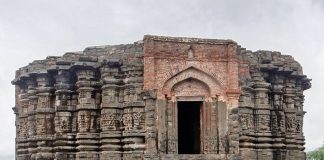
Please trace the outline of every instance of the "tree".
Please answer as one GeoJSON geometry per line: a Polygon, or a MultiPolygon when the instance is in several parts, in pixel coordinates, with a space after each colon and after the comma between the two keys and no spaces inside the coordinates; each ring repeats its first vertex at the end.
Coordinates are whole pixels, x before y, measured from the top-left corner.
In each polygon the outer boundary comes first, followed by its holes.
{"type": "Polygon", "coordinates": [[[315,150],[307,152],[307,160],[324,160],[324,146],[321,147],[315,150]]]}

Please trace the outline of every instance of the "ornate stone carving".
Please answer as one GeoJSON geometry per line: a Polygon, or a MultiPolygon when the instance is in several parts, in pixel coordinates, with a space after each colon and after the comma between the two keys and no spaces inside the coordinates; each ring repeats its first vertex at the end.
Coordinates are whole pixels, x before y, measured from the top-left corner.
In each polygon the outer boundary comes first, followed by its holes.
{"type": "Polygon", "coordinates": [[[116,130],[118,129],[120,125],[120,121],[121,119],[119,114],[115,113],[106,113],[101,115],[101,128],[104,130],[116,130]]]}
{"type": "Polygon", "coordinates": [[[35,116],[30,117],[28,119],[28,123],[27,121],[28,125],[28,133],[29,137],[37,136],[36,135],[36,131],[37,133],[36,128],[36,123],[35,116]]]}
{"type": "Polygon", "coordinates": [[[269,130],[270,122],[270,116],[268,115],[259,115],[259,129],[262,131],[267,131],[269,130]]]}
{"type": "Polygon", "coordinates": [[[21,119],[18,124],[18,137],[20,138],[24,138],[28,137],[28,124],[27,124],[28,122],[26,118],[22,119],[21,119]]]}
{"type": "Polygon", "coordinates": [[[286,124],[285,123],[285,116],[283,114],[282,112],[282,114],[278,114],[277,121],[278,119],[278,126],[279,132],[280,130],[283,134],[284,133],[286,129],[285,128],[286,124]]]}
{"type": "MultiPolygon", "coordinates": [[[[61,115],[57,115],[55,118],[55,128],[56,132],[70,132],[71,130],[71,114],[68,112],[66,112],[63,116],[61,112],[61,115]]],[[[64,111],[63,113],[64,114],[64,111]]]]}
{"type": "Polygon", "coordinates": [[[91,116],[91,112],[89,111],[79,111],[78,120],[79,125],[78,126],[80,132],[85,132],[90,130],[93,125],[93,117],[91,116]]]}
{"type": "Polygon", "coordinates": [[[248,114],[241,114],[239,118],[240,123],[241,125],[241,129],[244,130],[248,130],[253,128],[253,119],[252,115],[248,114]]]}
{"type": "Polygon", "coordinates": [[[288,115],[287,117],[286,115],[286,128],[287,132],[294,133],[296,130],[296,117],[292,115],[288,115]]]}
{"type": "Polygon", "coordinates": [[[270,125],[271,123],[271,130],[272,132],[276,132],[280,129],[277,128],[279,128],[277,115],[274,113],[272,113],[270,119],[271,117],[270,125]]]}
{"type": "Polygon", "coordinates": [[[36,124],[37,128],[36,129],[37,135],[41,135],[52,134],[53,128],[53,120],[51,116],[49,115],[44,114],[42,115],[37,115],[36,118],[36,124]]]}
{"type": "Polygon", "coordinates": [[[296,121],[296,132],[298,133],[302,132],[302,128],[303,124],[301,119],[299,118],[297,118],[296,121]]]}
{"type": "Polygon", "coordinates": [[[125,130],[132,130],[133,128],[133,118],[131,114],[124,114],[122,118],[122,120],[124,127],[125,130]]]}
{"type": "MultiPolygon", "coordinates": [[[[114,159],[118,160],[125,159],[139,160],[146,159],[267,159],[297,160],[305,159],[303,127],[303,104],[304,100],[303,91],[311,87],[310,80],[303,74],[301,66],[291,57],[278,52],[262,51],[253,52],[245,49],[232,40],[220,40],[189,38],[178,38],[154,36],[145,36],[143,40],[133,44],[90,47],[81,52],[69,52],[60,57],[48,57],[44,60],[35,61],[17,71],[12,83],[16,85],[16,103],[13,109],[16,115],[16,160],[35,159],[83,160],[88,159],[101,160],[114,159]],[[178,131],[183,122],[178,121],[181,113],[178,109],[180,101],[196,103],[199,110],[195,132],[188,130],[186,134],[195,134],[199,139],[200,147],[196,147],[198,154],[180,154],[182,145],[178,145],[182,138],[178,131]]],[[[191,138],[185,140],[192,142],[191,138]]]]}
{"type": "Polygon", "coordinates": [[[213,137],[209,136],[205,138],[205,139],[204,153],[208,154],[207,153],[211,154],[209,153],[214,153],[214,154],[218,152],[219,154],[220,141],[219,143],[218,135],[215,137],[213,137]]]}
{"type": "MultiPolygon", "coordinates": [[[[171,154],[176,154],[178,151],[178,142],[177,138],[176,138],[172,136],[172,138],[171,136],[168,140],[168,153],[171,154]]],[[[154,138],[153,136],[152,138],[154,138]]]]}
{"type": "Polygon", "coordinates": [[[134,112],[133,114],[133,118],[132,116],[134,123],[134,128],[139,129],[143,129],[144,125],[143,127],[144,118],[144,114],[141,112],[134,112]]]}
{"type": "Polygon", "coordinates": [[[50,97],[48,96],[39,96],[37,105],[38,107],[36,108],[50,108],[50,97]]]}

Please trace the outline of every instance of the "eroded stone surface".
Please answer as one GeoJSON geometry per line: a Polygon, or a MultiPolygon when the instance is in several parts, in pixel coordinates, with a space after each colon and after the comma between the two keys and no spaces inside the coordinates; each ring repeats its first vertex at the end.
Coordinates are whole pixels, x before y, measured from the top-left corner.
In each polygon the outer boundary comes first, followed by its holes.
{"type": "Polygon", "coordinates": [[[302,67],[290,56],[278,52],[264,51],[253,52],[245,49],[232,40],[224,40],[151,36],[145,36],[143,40],[132,44],[89,47],[81,52],[69,52],[60,57],[48,57],[44,60],[35,61],[17,70],[16,77],[12,82],[16,87],[16,105],[13,109],[16,115],[16,160],[31,159],[96,159],[100,160],[137,159],[268,159],[288,160],[305,159],[304,146],[305,140],[303,134],[304,99],[303,91],[311,87],[310,80],[302,72],[302,67]],[[200,154],[178,154],[178,101],[201,101],[200,112],[200,154]]]}

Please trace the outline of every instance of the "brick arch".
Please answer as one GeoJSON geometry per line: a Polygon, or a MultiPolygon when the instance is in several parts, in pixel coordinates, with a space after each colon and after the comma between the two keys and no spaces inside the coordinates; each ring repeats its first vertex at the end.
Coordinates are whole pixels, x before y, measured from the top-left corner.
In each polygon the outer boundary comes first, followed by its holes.
{"type": "Polygon", "coordinates": [[[172,94],[172,95],[179,96],[201,96],[203,95],[207,97],[210,96],[210,89],[208,85],[198,79],[192,78],[190,78],[179,82],[175,84],[174,85],[171,90],[172,94]]]}
{"type": "Polygon", "coordinates": [[[164,83],[162,90],[163,94],[171,95],[174,87],[175,86],[181,83],[185,83],[185,81],[192,80],[199,81],[197,82],[201,83],[207,87],[209,92],[210,96],[219,95],[224,95],[223,92],[221,85],[215,78],[203,71],[194,67],[190,67],[186,69],[182,71],[181,71],[170,78],[164,83]]]}

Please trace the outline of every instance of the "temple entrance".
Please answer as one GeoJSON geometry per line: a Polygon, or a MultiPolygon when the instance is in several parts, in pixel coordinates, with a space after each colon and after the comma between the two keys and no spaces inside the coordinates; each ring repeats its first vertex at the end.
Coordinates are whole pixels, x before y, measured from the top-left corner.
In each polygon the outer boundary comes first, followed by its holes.
{"type": "Polygon", "coordinates": [[[200,109],[202,105],[203,101],[178,101],[178,154],[200,154],[200,128],[201,130],[200,121],[200,109]]]}

